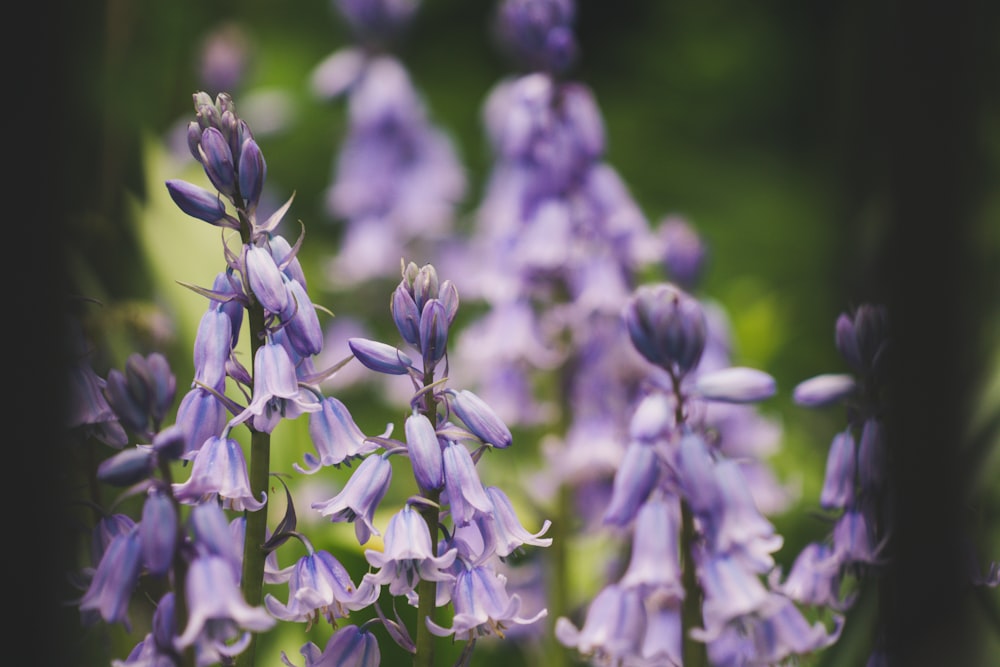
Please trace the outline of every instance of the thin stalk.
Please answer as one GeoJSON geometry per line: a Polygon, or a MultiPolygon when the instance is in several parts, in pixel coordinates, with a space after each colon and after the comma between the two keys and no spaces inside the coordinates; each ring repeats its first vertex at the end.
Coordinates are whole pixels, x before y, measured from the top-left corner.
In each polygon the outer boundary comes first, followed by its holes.
{"type": "Polygon", "coordinates": [[[701,667],[708,664],[706,644],[690,637],[691,628],[701,627],[703,622],[701,613],[702,593],[697,581],[692,550],[694,543],[695,533],[692,513],[686,501],[681,502],[682,517],[682,528],[680,544],[682,571],[682,579],[685,595],[682,606],[683,666],[688,667],[701,667]]]}
{"type": "MultiPolygon", "coordinates": [[[[244,511],[246,520],[241,582],[241,588],[244,598],[249,605],[255,607],[261,605],[265,556],[262,546],[266,540],[268,506],[266,493],[270,472],[270,433],[255,431],[248,422],[251,432],[251,444],[248,477],[254,498],[264,497],[264,507],[254,512],[244,511]]],[[[255,360],[258,350],[265,342],[266,325],[263,306],[254,299],[248,308],[249,332],[251,351],[251,360],[255,360]]],[[[248,647],[236,657],[237,667],[252,667],[255,663],[256,633],[251,633],[248,647]]],[[[239,205],[241,224],[241,237],[244,244],[251,242],[251,223],[243,213],[239,205]]]]}
{"type": "MultiPolygon", "coordinates": [[[[435,638],[425,623],[428,618],[433,619],[436,606],[436,581],[422,579],[417,586],[418,603],[417,608],[415,651],[412,667],[434,667],[434,648],[435,638]]],[[[441,490],[422,491],[421,495],[431,501],[418,509],[427,524],[433,550],[436,554],[440,524],[439,503],[441,490]]],[[[432,390],[428,389],[434,382],[432,369],[424,372],[424,405],[421,411],[432,423],[436,425],[437,407],[432,390]]]]}

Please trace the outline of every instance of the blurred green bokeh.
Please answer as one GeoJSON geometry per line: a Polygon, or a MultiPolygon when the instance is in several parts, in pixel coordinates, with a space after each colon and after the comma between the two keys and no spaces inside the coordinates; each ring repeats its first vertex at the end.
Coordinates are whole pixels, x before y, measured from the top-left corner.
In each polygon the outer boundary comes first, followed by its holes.
{"type": "MultiPolygon", "coordinates": [[[[777,0],[756,3],[580,0],[577,29],[582,58],[571,76],[591,87],[605,117],[609,163],[619,172],[652,224],[668,214],[684,215],[704,235],[711,259],[702,292],[725,307],[732,320],[739,364],[761,367],[778,379],[779,395],[762,408],[783,425],[782,449],[772,462],[781,479],[801,483],[802,501],[793,511],[773,518],[786,543],[777,560],[787,568],[799,549],[828,528],[814,517],[828,442],[844,421],[838,410],[810,412],[792,405],[793,385],[817,373],[846,371],[832,343],[835,316],[862,301],[887,299],[885,249],[902,241],[892,231],[881,114],[886,19],[882,2],[807,3],[777,0]]],[[[171,159],[167,146],[174,130],[192,117],[191,94],[203,88],[197,55],[205,37],[227,25],[243,32],[253,53],[245,76],[231,95],[246,114],[278,100],[285,122],[273,132],[256,132],[268,165],[268,184],[280,200],[296,193],[289,219],[302,221],[307,235],[300,255],[314,302],[387,331],[390,282],[338,293],[324,287],[321,262],[335,249],[340,229],[322,208],[333,159],[346,125],[342,106],[315,100],[308,86],[314,66],[350,39],[327,0],[163,3],[111,0],[72,7],[67,19],[80,25],[70,52],[77,77],[67,94],[68,122],[78,142],[64,157],[79,178],[66,186],[77,205],[66,227],[71,273],[78,290],[105,303],[95,324],[112,345],[105,367],[121,367],[130,351],[165,351],[183,388],[192,377],[191,345],[204,300],[175,282],[207,285],[223,263],[217,230],[184,217],[167,197],[162,180],[179,177],[201,183],[199,171],[171,159]]],[[[981,360],[966,377],[976,421],[955,439],[982,440],[976,476],[969,475],[982,562],[1000,557],[1000,472],[995,421],[1000,401],[997,292],[1000,261],[1000,85],[978,71],[959,73],[976,85],[974,143],[964,266],[976,274],[976,293],[963,295],[972,320],[963,357],[981,360]]],[[[492,84],[513,72],[487,36],[493,1],[426,0],[398,53],[408,68],[435,121],[451,132],[469,174],[470,189],[461,214],[472,213],[491,161],[480,122],[481,105],[492,84]]],[[[122,656],[138,638],[113,629],[108,637],[87,633],[83,642],[96,661],[122,656]]],[[[306,449],[302,423],[283,425],[274,468],[287,471],[306,449]]],[[[350,405],[367,432],[379,432],[388,418],[376,396],[361,391],[350,405]]],[[[278,664],[281,649],[296,661],[301,629],[289,626],[262,643],[266,665],[278,664]]],[[[481,665],[534,664],[532,655],[484,641],[481,665]]],[[[329,537],[346,563],[365,564],[349,528],[329,537]]],[[[850,641],[864,633],[862,619],[827,660],[834,665],[858,665],[850,641]]],[[[539,433],[519,433],[517,471],[531,464],[539,433]]],[[[984,627],[984,651],[1000,657],[997,628],[984,627]]],[[[282,491],[275,488],[271,513],[280,518],[282,491]]],[[[588,587],[586,563],[575,564],[581,588],[588,587]]],[[[524,522],[532,529],[545,517],[533,516],[524,522]]],[[[940,235],[949,235],[949,221],[941,220],[940,235]]],[[[995,25],[989,13],[980,29],[995,25]]],[[[321,645],[322,628],[310,634],[321,645]]]]}

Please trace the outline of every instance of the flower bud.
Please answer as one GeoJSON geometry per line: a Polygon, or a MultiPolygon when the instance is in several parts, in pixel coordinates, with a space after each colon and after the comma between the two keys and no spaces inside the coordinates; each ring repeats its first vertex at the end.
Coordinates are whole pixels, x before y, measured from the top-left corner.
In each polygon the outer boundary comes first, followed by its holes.
{"type": "Polygon", "coordinates": [[[133,448],[124,450],[105,460],[98,466],[97,477],[103,482],[116,486],[128,486],[148,478],[152,473],[156,460],[153,450],[149,448],[133,448]]]}
{"type": "Polygon", "coordinates": [[[288,291],[284,284],[284,278],[268,249],[248,243],[245,253],[245,261],[247,278],[251,291],[265,309],[274,314],[279,314],[285,311],[289,302],[288,291]]]}
{"type": "Polygon", "coordinates": [[[239,158],[239,185],[240,193],[246,205],[251,208],[256,206],[260,198],[266,173],[266,164],[262,153],[257,143],[252,138],[243,142],[239,158]]]}
{"type": "Polygon", "coordinates": [[[730,403],[750,403],[764,400],[773,396],[776,391],[776,384],[774,378],[765,372],[756,369],[743,367],[730,367],[706,373],[698,377],[695,383],[696,390],[704,399],[730,403]]]}
{"type": "Polygon", "coordinates": [[[205,172],[209,179],[219,192],[229,197],[235,195],[236,176],[232,151],[221,131],[214,128],[209,128],[203,131],[200,143],[201,161],[205,172]]]}
{"type": "Polygon", "coordinates": [[[406,442],[414,475],[422,492],[437,489],[443,486],[443,466],[442,451],[434,427],[425,415],[418,413],[414,413],[407,418],[405,424],[406,442]]]}
{"type": "Polygon", "coordinates": [[[149,572],[158,576],[166,574],[172,563],[178,534],[177,513],[171,497],[160,489],[153,487],[149,492],[143,507],[140,525],[140,541],[143,557],[143,563],[149,572]]]}
{"type": "Polygon", "coordinates": [[[420,349],[422,354],[425,372],[432,368],[444,357],[447,349],[448,335],[448,320],[444,305],[435,298],[426,302],[421,313],[419,332],[420,332],[420,349]]]}
{"type": "Polygon", "coordinates": [[[217,226],[231,226],[226,223],[227,217],[225,205],[217,194],[195,185],[176,179],[166,180],[166,186],[173,201],[183,212],[190,216],[217,226]]]}
{"type": "Polygon", "coordinates": [[[467,390],[455,391],[449,389],[448,393],[452,398],[451,409],[462,421],[473,435],[488,444],[501,449],[509,447],[512,442],[512,434],[506,425],[489,405],[473,392],[467,390]]]}
{"type": "Polygon", "coordinates": [[[649,361],[675,375],[684,375],[697,365],[704,349],[707,331],[707,324],[702,308],[696,300],[675,286],[664,284],[640,286],[630,298],[625,308],[623,317],[631,339],[637,350],[649,361]]]}
{"type": "Polygon", "coordinates": [[[799,383],[793,390],[793,400],[796,404],[808,407],[818,407],[828,405],[838,401],[852,393],[856,387],[855,379],[850,374],[822,374],[799,383]]]}
{"type": "Polygon", "coordinates": [[[415,347],[419,347],[420,341],[419,323],[421,318],[418,310],[404,279],[393,292],[391,303],[391,314],[397,329],[404,340],[415,347]]]}
{"type": "Polygon", "coordinates": [[[413,281],[413,297],[418,309],[422,312],[425,304],[431,299],[437,299],[439,288],[439,282],[436,270],[433,265],[428,264],[421,267],[413,281]]]}
{"type": "Polygon", "coordinates": [[[362,338],[350,338],[347,343],[355,357],[364,365],[373,371],[395,375],[405,375],[413,368],[413,362],[407,355],[394,347],[383,343],[362,338]]]}

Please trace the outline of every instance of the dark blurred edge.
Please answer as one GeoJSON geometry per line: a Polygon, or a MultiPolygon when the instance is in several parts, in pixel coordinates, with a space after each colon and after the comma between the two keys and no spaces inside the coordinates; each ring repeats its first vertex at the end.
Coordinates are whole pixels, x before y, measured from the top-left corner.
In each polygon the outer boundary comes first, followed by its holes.
{"type": "Polygon", "coordinates": [[[973,245],[973,223],[980,211],[984,190],[998,184],[982,181],[984,101],[986,91],[998,84],[995,55],[997,4],[973,0],[941,1],[879,2],[883,14],[874,14],[883,29],[872,31],[881,40],[874,52],[881,56],[885,74],[881,105],[872,108],[885,141],[890,234],[875,278],[886,286],[892,333],[890,440],[896,489],[889,556],[894,561],[883,589],[883,612],[891,664],[912,667],[948,664],[978,666],[985,657],[978,656],[968,576],[961,549],[966,535],[967,444],[964,440],[982,369],[982,318],[997,308],[996,269],[978,264],[981,256],[973,245]]]}

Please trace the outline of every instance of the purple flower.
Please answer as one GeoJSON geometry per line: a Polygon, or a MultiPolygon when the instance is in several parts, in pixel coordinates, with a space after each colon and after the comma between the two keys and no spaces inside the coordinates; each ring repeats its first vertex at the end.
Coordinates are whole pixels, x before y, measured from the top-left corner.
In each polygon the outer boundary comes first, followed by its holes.
{"type": "Polygon", "coordinates": [[[435,555],[426,521],[409,503],[390,519],[384,538],[384,550],[380,552],[372,549],[367,549],[364,554],[369,563],[380,571],[365,576],[365,580],[380,585],[388,583],[390,593],[395,596],[404,595],[414,591],[420,580],[437,581],[447,581],[455,579],[447,570],[455,560],[457,553],[456,549],[450,549],[439,556],[435,555]]]}
{"type": "Polygon", "coordinates": [[[195,455],[190,476],[186,482],[173,484],[174,495],[180,503],[195,504],[217,497],[221,498],[225,509],[256,511],[264,507],[266,502],[266,493],[262,492],[260,502],[254,498],[250,486],[245,458],[240,443],[232,438],[211,436],[195,455]]]}
{"type": "Polygon", "coordinates": [[[395,375],[405,375],[413,368],[413,362],[406,354],[391,346],[380,342],[361,338],[350,338],[347,343],[355,357],[365,366],[377,372],[395,375]]]}
{"type": "Polygon", "coordinates": [[[603,589],[591,602],[582,628],[577,629],[568,618],[562,617],[558,619],[555,628],[555,637],[566,646],[576,648],[581,654],[590,655],[608,664],[622,664],[638,655],[646,633],[646,613],[642,599],[637,589],[629,589],[614,583],[603,589]]]}
{"type": "Polygon", "coordinates": [[[188,623],[182,634],[176,639],[177,646],[182,649],[197,643],[199,647],[227,656],[236,655],[244,649],[249,638],[248,633],[243,633],[241,640],[232,645],[229,641],[243,630],[258,632],[269,630],[276,623],[263,607],[250,607],[243,598],[239,586],[239,576],[226,559],[218,556],[201,556],[192,562],[188,570],[185,588],[188,613],[188,623]]]}
{"type": "Polygon", "coordinates": [[[545,520],[540,530],[533,534],[523,527],[510,500],[502,490],[494,486],[486,487],[486,494],[493,506],[492,513],[477,515],[476,521],[485,541],[499,557],[505,558],[527,544],[542,547],[549,547],[553,539],[540,537],[551,527],[551,521],[545,520]]]}
{"type": "MultiPolygon", "coordinates": [[[[367,438],[357,425],[347,408],[342,402],[333,397],[326,397],[322,403],[322,409],[309,414],[309,431],[312,442],[319,456],[318,458],[310,453],[305,453],[305,468],[293,462],[293,468],[304,474],[312,474],[326,466],[338,466],[348,460],[364,456],[378,449],[378,445],[367,438]]],[[[383,435],[385,438],[391,430],[391,424],[383,435]]]]}
{"type": "Polygon", "coordinates": [[[757,402],[772,397],[776,391],[775,378],[764,372],[756,369],[743,367],[731,367],[699,374],[695,381],[695,390],[702,399],[732,403],[748,403],[757,402]]]}
{"type": "Polygon", "coordinates": [[[336,625],[336,620],[347,616],[349,612],[367,607],[378,598],[378,588],[363,580],[361,587],[355,587],[346,568],[327,551],[310,549],[310,553],[300,558],[295,565],[288,582],[289,596],[287,606],[270,594],[265,596],[265,607],[276,619],[294,622],[307,622],[309,626],[321,616],[332,625],[336,625]]]}
{"type": "Polygon", "coordinates": [[[279,315],[285,324],[283,329],[286,333],[290,344],[297,353],[304,357],[308,357],[317,354],[322,350],[323,340],[323,333],[316,310],[306,291],[304,286],[294,279],[289,279],[284,282],[289,295],[287,309],[279,315]]]}
{"type": "Polygon", "coordinates": [[[462,569],[458,572],[451,596],[454,612],[451,628],[445,628],[435,623],[428,617],[427,626],[433,634],[443,637],[453,635],[457,639],[473,640],[481,636],[495,634],[502,638],[505,627],[514,624],[522,625],[534,623],[548,614],[544,608],[531,617],[518,616],[521,600],[517,594],[509,595],[506,589],[506,578],[482,564],[462,569]]]}
{"type": "Polygon", "coordinates": [[[748,569],[736,558],[729,555],[711,555],[703,556],[698,571],[698,578],[705,596],[703,605],[704,629],[694,628],[691,635],[700,641],[711,641],[719,636],[727,624],[736,619],[760,610],[769,598],[769,593],[755,572],[748,569]]]}
{"type": "Polygon", "coordinates": [[[198,326],[194,346],[195,381],[222,393],[225,387],[226,373],[226,365],[232,350],[232,322],[228,314],[220,308],[209,308],[203,315],[198,326]]]}
{"type": "Polygon", "coordinates": [[[128,605],[133,591],[137,584],[142,564],[142,553],[141,540],[138,525],[118,535],[113,539],[104,553],[87,590],[80,602],[80,609],[86,619],[89,611],[96,611],[105,622],[111,623],[121,622],[128,632],[132,629],[128,616],[128,605]]]}
{"type": "Polygon", "coordinates": [[[372,534],[382,534],[373,526],[373,518],[376,507],[387,491],[392,475],[392,466],[385,456],[373,454],[364,459],[348,480],[341,492],[328,501],[312,503],[312,507],[334,522],[353,522],[359,544],[365,544],[372,534]]]}
{"type": "Polygon", "coordinates": [[[796,558],[785,581],[779,584],[776,580],[771,583],[773,589],[800,603],[819,606],[827,606],[839,611],[851,605],[853,597],[842,602],[839,595],[840,581],[840,563],[835,559],[832,547],[822,543],[812,542],[807,545],[796,558]]]}
{"type": "Polygon", "coordinates": [[[226,208],[218,194],[182,180],[173,179],[166,181],[166,186],[172,199],[183,212],[190,216],[220,227],[238,228],[238,222],[226,213],[226,208]]]}
{"type": "Polygon", "coordinates": [[[838,639],[843,625],[843,617],[835,616],[835,628],[829,632],[821,621],[810,625],[799,609],[786,597],[776,594],[771,594],[765,607],[747,624],[754,648],[754,659],[766,664],[777,664],[792,655],[812,653],[830,645],[838,639]]]}
{"type": "Polygon", "coordinates": [[[222,433],[225,427],[227,418],[225,406],[217,397],[204,389],[199,387],[194,387],[183,397],[178,407],[175,425],[181,427],[186,439],[184,458],[189,459],[193,458],[207,440],[222,433]]]}
{"type": "Polygon", "coordinates": [[[639,286],[629,299],[624,311],[624,320],[633,343],[638,351],[650,362],[667,370],[677,376],[684,375],[696,366],[704,350],[707,332],[707,322],[703,311],[697,300],[670,284],[639,286]]]}
{"type": "Polygon", "coordinates": [[[838,402],[855,391],[856,382],[853,376],[846,374],[822,374],[799,383],[793,390],[793,399],[796,404],[808,407],[819,407],[838,402]]]}
{"type": "Polygon", "coordinates": [[[163,575],[167,573],[172,563],[178,534],[178,518],[172,496],[163,489],[154,486],[150,488],[143,506],[140,530],[143,563],[149,572],[156,575],[163,575]]]}
{"type": "MultiPolygon", "coordinates": [[[[377,638],[370,632],[355,625],[346,625],[335,631],[322,651],[311,641],[301,647],[300,652],[306,660],[305,667],[378,667],[382,661],[377,638]]],[[[282,662],[289,667],[297,667],[288,660],[286,653],[282,652],[282,662]]]]}
{"type": "Polygon", "coordinates": [[[465,525],[474,520],[478,513],[487,513],[492,512],[493,506],[485,491],[472,458],[465,446],[454,441],[449,441],[443,451],[445,490],[452,517],[456,525],[465,525]]]}
{"type": "Polygon", "coordinates": [[[653,446],[634,440],[626,449],[623,459],[614,479],[611,499],[605,511],[603,522],[621,526],[625,526],[632,521],[639,509],[655,486],[659,474],[656,454],[653,446]]]}
{"type": "Polygon", "coordinates": [[[451,397],[450,406],[455,415],[459,417],[473,435],[491,446],[503,449],[509,447],[512,442],[512,435],[509,429],[492,408],[478,396],[469,390],[448,390],[446,393],[451,397]]]}
{"type": "Polygon", "coordinates": [[[655,589],[658,599],[677,601],[685,597],[681,580],[680,555],[678,540],[681,524],[680,506],[677,497],[654,496],[639,509],[636,519],[629,565],[620,582],[625,588],[639,587],[645,593],[655,589]]]}
{"type": "Polygon", "coordinates": [[[301,390],[294,365],[287,349],[272,337],[257,350],[254,362],[254,384],[253,399],[244,411],[231,420],[230,426],[237,425],[251,418],[255,430],[271,433],[281,419],[293,419],[305,413],[318,411],[322,409],[321,403],[309,392],[301,390]]]}
{"type": "Polygon", "coordinates": [[[406,442],[414,475],[421,490],[425,491],[439,489],[444,484],[442,450],[434,427],[426,416],[420,413],[415,412],[407,417],[405,424],[406,442]]]}
{"type": "Polygon", "coordinates": [[[855,442],[854,438],[848,430],[835,435],[829,449],[826,467],[826,472],[820,498],[820,504],[825,509],[844,509],[854,500],[855,492],[855,473],[856,465],[855,442]]]}
{"type": "Polygon", "coordinates": [[[286,311],[289,303],[289,297],[285,282],[286,278],[279,269],[270,251],[266,248],[248,243],[245,247],[245,257],[246,277],[252,293],[265,309],[273,314],[278,315],[286,311]]]}

